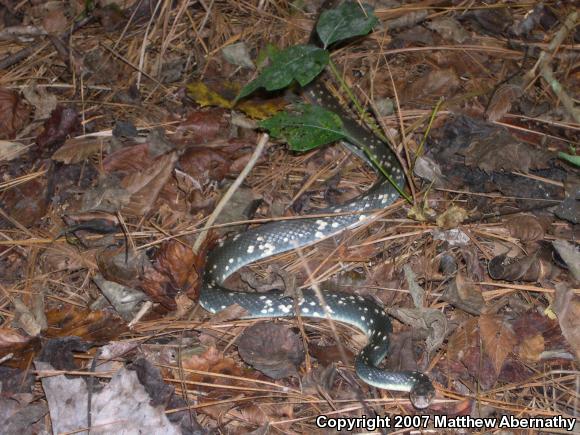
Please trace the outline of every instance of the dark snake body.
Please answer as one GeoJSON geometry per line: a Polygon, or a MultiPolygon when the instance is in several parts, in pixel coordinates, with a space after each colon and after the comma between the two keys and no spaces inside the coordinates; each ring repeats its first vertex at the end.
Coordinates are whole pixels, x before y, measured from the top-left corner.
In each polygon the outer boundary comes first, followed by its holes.
{"type": "MultiPolygon", "coordinates": [[[[344,204],[331,207],[318,213],[358,212],[327,217],[271,222],[249,230],[230,239],[210,253],[200,297],[200,304],[208,311],[215,313],[235,303],[249,312],[248,318],[292,317],[296,315],[292,299],[284,296],[282,291],[271,291],[263,294],[235,292],[223,287],[225,280],[242,267],[259,260],[300,247],[306,246],[361,225],[370,216],[363,212],[383,208],[394,202],[399,196],[398,191],[384,177],[365,193],[344,204]]],[[[364,382],[382,389],[410,392],[411,400],[416,407],[423,408],[429,405],[434,395],[434,389],[428,377],[422,373],[413,371],[385,371],[376,367],[388,353],[390,334],[392,330],[390,319],[380,306],[365,298],[337,292],[322,291],[324,302],[318,298],[313,290],[307,289],[297,303],[300,308],[300,315],[305,317],[328,318],[350,324],[362,330],[369,338],[369,342],[357,356],[355,362],[356,373],[364,382]]],[[[404,174],[394,154],[385,143],[356,123],[340,106],[324,85],[316,81],[304,90],[304,94],[313,103],[328,109],[339,115],[349,136],[355,138],[358,144],[364,144],[399,186],[404,186],[404,174]]],[[[355,150],[353,144],[344,144],[361,156],[360,148],[355,150]]]]}

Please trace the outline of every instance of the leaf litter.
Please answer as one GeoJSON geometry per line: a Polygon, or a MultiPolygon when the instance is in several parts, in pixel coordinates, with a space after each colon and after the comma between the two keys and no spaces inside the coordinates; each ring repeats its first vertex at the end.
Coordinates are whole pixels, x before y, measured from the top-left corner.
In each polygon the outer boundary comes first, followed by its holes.
{"type": "MultiPolygon", "coordinates": [[[[196,253],[191,250],[206,219],[230,183],[246,166],[257,140],[255,119],[264,120],[297,99],[289,92],[261,92],[308,79],[328,62],[326,53],[305,45],[317,14],[285,2],[159,2],[3,2],[0,6],[0,78],[0,381],[4,387],[0,408],[7,433],[117,431],[121,420],[126,432],[182,433],[275,431],[316,433],[315,416],[335,411],[343,416],[415,414],[404,396],[371,389],[351,375],[353,359],[365,338],[347,326],[300,318],[265,322],[239,320],[245,314],[234,307],[215,317],[195,308],[206,255],[219,236],[263,221],[297,216],[354,197],[372,184],[376,176],[347,152],[336,147],[295,146],[301,153],[289,152],[285,144],[271,140],[238,196],[196,253]],[[234,106],[238,91],[259,91],[234,106]],[[310,66],[296,60],[315,52],[310,66]]],[[[370,36],[352,39],[331,57],[352,96],[337,92],[355,115],[353,99],[391,136],[413,177],[414,205],[399,200],[372,223],[315,246],[262,261],[242,271],[255,288],[268,288],[282,272],[299,286],[316,283],[373,298],[393,310],[395,330],[389,368],[426,370],[439,390],[431,411],[449,416],[575,416],[580,346],[578,252],[578,91],[576,13],[569,4],[517,4],[499,1],[440,9],[435,2],[396,2],[394,9],[379,4],[376,20],[360,17],[358,35],[375,26],[370,36]]],[[[323,19],[324,41],[330,46],[344,22],[343,13],[330,13],[323,19]]],[[[247,280],[233,277],[238,288],[248,288],[247,280]]]]}

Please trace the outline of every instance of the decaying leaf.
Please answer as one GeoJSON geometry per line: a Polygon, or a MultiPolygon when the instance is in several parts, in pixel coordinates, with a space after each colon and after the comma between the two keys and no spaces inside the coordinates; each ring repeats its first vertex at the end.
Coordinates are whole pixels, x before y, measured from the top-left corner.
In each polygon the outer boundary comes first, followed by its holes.
{"type": "Polygon", "coordinates": [[[524,281],[539,281],[551,275],[553,271],[553,267],[550,259],[545,250],[540,249],[534,253],[521,257],[508,257],[504,254],[493,258],[489,263],[488,268],[489,273],[492,278],[497,280],[501,279],[511,281],[523,280],[524,281]]]}
{"type": "Polygon", "coordinates": [[[540,240],[544,238],[545,229],[539,219],[531,215],[521,215],[510,219],[509,219],[506,225],[511,236],[519,239],[524,242],[528,242],[540,240]]]}
{"type": "MultiPolygon", "coordinates": [[[[193,82],[187,85],[188,95],[195,101],[202,106],[215,106],[230,109],[234,107],[235,97],[239,93],[241,86],[235,83],[223,81],[207,82],[193,82]]],[[[265,101],[258,98],[252,98],[238,103],[235,107],[252,118],[257,119],[264,119],[275,114],[287,105],[286,101],[282,97],[266,99],[265,101]]]]}
{"type": "Polygon", "coordinates": [[[444,299],[453,305],[471,314],[477,315],[481,313],[485,305],[485,302],[482,295],[480,287],[476,284],[467,282],[463,274],[464,273],[458,273],[453,281],[450,282],[443,295],[444,299]]]}
{"type": "Polygon", "coordinates": [[[490,357],[495,371],[499,374],[503,364],[508,354],[513,351],[517,339],[510,324],[505,319],[498,315],[489,314],[485,314],[480,317],[478,322],[485,351],[490,357]]]}
{"type": "Polygon", "coordinates": [[[455,228],[463,222],[469,216],[466,210],[458,206],[452,205],[445,212],[438,216],[436,221],[438,226],[445,228],[455,228]]]}
{"type": "Polygon", "coordinates": [[[153,165],[143,171],[132,173],[121,180],[120,186],[130,193],[130,201],[122,206],[122,212],[132,216],[141,216],[147,214],[151,209],[159,193],[171,175],[177,158],[176,153],[171,153],[160,157],[155,161],[153,165]]]}
{"type": "Polygon", "coordinates": [[[80,120],[78,112],[72,108],[60,105],[55,108],[48,119],[44,122],[44,129],[36,139],[36,142],[40,148],[45,148],[50,147],[56,144],[60,144],[65,141],[67,137],[75,133],[80,130],[80,120]]]}
{"type": "Polygon", "coordinates": [[[507,83],[500,86],[493,95],[486,111],[486,119],[491,122],[500,120],[510,109],[513,103],[522,96],[523,90],[520,85],[507,83]]]}
{"type": "Polygon", "coordinates": [[[274,379],[281,379],[297,373],[297,368],[302,362],[304,358],[304,351],[302,343],[298,336],[292,331],[288,327],[270,322],[262,322],[254,325],[246,329],[243,335],[238,339],[238,348],[240,355],[244,361],[268,376],[274,379]]]}
{"type": "Polygon", "coordinates": [[[126,330],[124,323],[120,318],[108,312],[102,311],[92,311],[71,306],[69,308],[63,309],[49,309],[46,314],[49,327],[46,332],[46,336],[51,338],[77,336],[87,341],[98,342],[111,340],[116,338],[126,330]]]}
{"type": "Polygon", "coordinates": [[[30,114],[29,108],[21,98],[17,92],[4,88],[0,87],[0,139],[11,139],[26,123],[30,114]]]}
{"type": "Polygon", "coordinates": [[[110,141],[100,137],[85,137],[66,140],[66,141],[52,156],[53,160],[62,162],[66,164],[72,164],[79,163],[86,159],[92,155],[100,152],[104,153],[108,151],[110,146],[110,141]]]}
{"type": "Polygon", "coordinates": [[[562,283],[556,285],[556,293],[554,303],[554,309],[558,316],[558,320],[563,334],[572,348],[577,358],[580,359],[580,300],[568,286],[562,283]]]}

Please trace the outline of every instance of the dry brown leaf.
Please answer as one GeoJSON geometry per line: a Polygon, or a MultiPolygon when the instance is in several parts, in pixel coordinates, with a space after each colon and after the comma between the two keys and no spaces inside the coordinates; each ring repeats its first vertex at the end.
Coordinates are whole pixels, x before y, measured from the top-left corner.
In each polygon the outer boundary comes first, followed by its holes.
{"type": "Polygon", "coordinates": [[[427,74],[417,80],[405,89],[401,99],[406,102],[419,99],[425,97],[430,97],[434,95],[441,96],[446,95],[459,86],[460,81],[456,73],[453,69],[449,68],[450,69],[439,69],[431,71],[427,74]]]}
{"type": "Polygon", "coordinates": [[[545,168],[550,155],[542,150],[538,150],[527,144],[520,142],[505,132],[499,130],[490,134],[490,136],[480,139],[473,140],[467,150],[463,152],[465,155],[465,164],[468,166],[477,167],[487,172],[500,171],[512,171],[517,170],[525,173],[529,172],[530,168],[535,169],[545,168]]]}
{"type": "Polygon", "coordinates": [[[527,338],[519,345],[518,355],[522,358],[528,361],[535,362],[539,361],[541,355],[545,350],[545,342],[544,338],[541,334],[537,334],[527,338]]]}
{"type": "Polygon", "coordinates": [[[238,341],[238,350],[243,360],[261,372],[274,379],[281,379],[297,373],[297,367],[301,364],[304,359],[304,350],[302,342],[299,338],[291,329],[286,326],[270,322],[262,322],[253,325],[245,330],[243,334],[238,341]]]}
{"type": "Polygon", "coordinates": [[[11,139],[27,122],[30,114],[30,110],[18,93],[8,89],[0,87],[0,139],[11,139]]]}
{"type": "Polygon", "coordinates": [[[42,24],[44,29],[50,34],[57,34],[61,33],[65,31],[67,27],[68,21],[61,8],[49,11],[43,18],[42,24]]]}
{"type": "Polygon", "coordinates": [[[466,210],[458,206],[452,205],[443,213],[437,217],[436,221],[438,226],[445,228],[455,228],[463,222],[469,216],[466,210]]]}
{"type": "Polygon", "coordinates": [[[573,290],[563,283],[556,284],[556,296],[554,302],[554,309],[558,317],[558,320],[563,334],[575,353],[577,358],[580,359],[580,298],[576,296],[573,290]]]}
{"type": "Polygon", "coordinates": [[[87,137],[83,138],[75,138],[67,140],[60,148],[56,150],[52,156],[53,160],[62,162],[66,164],[72,164],[79,163],[96,153],[108,151],[110,144],[109,140],[101,137],[87,137]]]}
{"type": "Polygon", "coordinates": [[[46,337],[51,338],[76,336],[81,338],[86,341],[95,342],[109,341],[117,338],[127,330],[124,322],[117,316],[109,312],[101,311],[91,311],[87,309],[81,309],[75,306],[69,305],[68,308],[60,309],[52,309],[47,312],[47,321],[49,326],[46,332],[46,337]]]}
{"type": "Polygon", "coordinates": [[[491,122],[500,120],[510,109],[513,103],[523,95],[523,91],[520,85],[507,83],[500,86],[493,95],[485,114],[487,120],[491,122]]]}
{"type": "Polygon", "coordinates": [[[177,160],[177,154],[173,152],[156,159],[150,167],[143,171],[133,173],[125,177],[121,182],[121,187],[128,191],[131,195],[129,203],[124,205],[122,209],[123,213],[133,216],[142,216],[148,214],[157,198],[159,193],[173,172],[174,165],[177,160]]]}
{"type": "Polygon", "coordinates": [[[455,306],[471,314],[477,315],[481,313],[485,305],[480,286],[466,280],[463,273],[458,273],[455,278],[444,292],[443,299],[455,306]]]}
{"type": "Polygon", "coordinates": [[[44,123],[44,130],[36,137],[36,142],[40,148],[45,148],[57,144],[63,143],[69,135],[72,135],[80,129],[81,124],[78,112],[73,108],[61,106],[57,106],[52,112],[50,116],[44,123]]]}
{"type": "Polygon", "coordinates": [[[508,229],[511,236],[519,239],[524,242],[536,241],[544,238],[545,229],[541,222],[534,216],[530,215],[521,215],[512,218],[507,222],[506,226],[508,229]]]}
{"type": "Polygon", "coordinates": [[[516,336],[513,331],[512,326],[502,316],[493,314],[485,314],[480,317],[478,322],[484,347],[485,352],[491,358],[495,371],[499,374],[503,364],[508,354],[512,352],[517,340],[516,336]]]}
{"type": "Polygon", "coordinates": [[[0,354],[5,354],[14,350],[18,347],[27,344],[32,338],[21,334],[17,331],[13,329],[9,328],[0,328],[0,354]]]}

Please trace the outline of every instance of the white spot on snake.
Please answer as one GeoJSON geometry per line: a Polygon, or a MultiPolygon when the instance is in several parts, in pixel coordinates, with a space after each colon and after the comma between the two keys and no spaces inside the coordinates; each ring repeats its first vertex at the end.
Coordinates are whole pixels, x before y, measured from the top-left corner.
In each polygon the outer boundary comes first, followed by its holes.
{"type": "Polygon", "coordinates": [[[254,252],[254,247],[253,245],[249,245],[247,249],[247,253],[251,254],[252,253],[254,252]]]}
{"type": "Polygon", "coordinates": [[[227,261],[231,264],[235,261],[233,260],[235,259],[231,258],[227,261]]]}
{"type": "Polygon", "coordinates": [[[317,238],[321,238],[325,236],[324,235],[322,232],[318,231],[315,233],[315,237],[317,238]]]}
{"type": "Polygon", "coordinates": [[[318,229],[323,231],[328,224],[328,223],[322,220],[317,220],[316,222],[318,225],[318,229]]]}
{"type": "Polygon", "coordinates": [[[266,309],[262,309],[260,312],[263,314],[267,314],[267,310],[266,309]]]}
{"type": "Polygon", "coordinates": [[[336,222],[332,222],[331,226],[333,227],[331,228],[336,228],[340,225],[336,222]]]}
{"type": "Polygon", "coordinates": [[[256,239],[256,240],[262,242],[260,241],[264,241],[264,238],[262,236],[258,236],[256,239]]]}
{"type": "Polygon", "coordinates": [[[365,316],[361,316],[361,320],[364,321],[365,320],[365,316]]]}
{"type": "Polygon", "coordinates": [[[261,300],[267,299],[266,298],[266,296],[263,295],[258,298],[261,300]]]}
{"type": "Polygon", "coordinates": [[[302,310],[303,313],[309,313],[309,308],[305,307],[303,307],[302,310]]]}
{"type": "Polygon", "coordinates": [[[289,241],[288,237],[284,237],[283,240],[284,242],[288,242],[289,241]]]}
{"type": "Polygon", "coordinates": [[[290,311],[290,306],[282,305],[282,304],[277,307],[281,310],[281,311],[285,313],[289,313],[290,311]]]}
{"type": "Polygon", "coordinates": [[[308,304],[311,306],[315,306],[316,304],[316,302],[314,301],[312,301],[308,304]]]}

